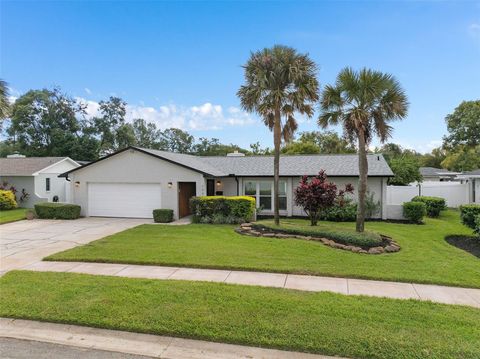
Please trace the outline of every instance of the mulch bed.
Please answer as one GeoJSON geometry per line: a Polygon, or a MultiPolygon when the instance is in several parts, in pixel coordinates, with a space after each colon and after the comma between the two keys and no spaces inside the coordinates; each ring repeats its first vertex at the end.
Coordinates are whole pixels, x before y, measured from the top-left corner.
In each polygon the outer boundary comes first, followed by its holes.
{"type": "Polygon", "coordinates": [[[472,236],[462,235],[450,235],[445,238],[446,242],[475,256],[480,258],[480,238],[472,236]]]}

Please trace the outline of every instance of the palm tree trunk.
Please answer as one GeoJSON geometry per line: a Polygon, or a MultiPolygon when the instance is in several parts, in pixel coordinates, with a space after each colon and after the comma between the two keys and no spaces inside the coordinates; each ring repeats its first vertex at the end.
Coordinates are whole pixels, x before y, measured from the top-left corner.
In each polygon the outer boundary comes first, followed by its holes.
{"type": "Polygon", "coordinates": [[[274,217],[275,225],[279,225],[280,221],[279,214],[279,174],[280,148],[281,140],[280,111],[277,107],[275,111],[274,134],[274,217]]]}
{"type": "Polygon", "coordinates": [[[364,232],[365,212],[365,200],[367,188],[367,180],[368,168],[365,139],[364,132],[360,130],[358,140],[359,138],[359,168],[358,203],[357,211],[356,228],[356,232],[364,232]]]}

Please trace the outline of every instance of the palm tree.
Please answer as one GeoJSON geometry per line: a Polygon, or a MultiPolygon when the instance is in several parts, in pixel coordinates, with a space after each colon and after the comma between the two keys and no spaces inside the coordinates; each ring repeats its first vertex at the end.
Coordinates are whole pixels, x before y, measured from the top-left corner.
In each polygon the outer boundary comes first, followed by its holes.
{"type": "Polygon", "coordinates": [[[318,124],[325,129],[329,125],[341,124],[347,138],[354,143],[358,141],[359,169],[358,202],[356,228],[357,232],[364,232],[365,210],[365,198],[367,187],[368,166],[367,159],[367,148],[375,134],[383,144],[391,135],[392,127],[388,122],[403,118],[407,115],[408,103],[406,95],[398,82],[392,75],[364,68],[357,72],[349,68],[345,68],[338,74],[335,85],[326,85],[321,97],[321,108],[322,112],[318,120],[318,124]]]}
{"type": "Polygon", "coordinates": [[[8,98],[8,91],[7,84],[5,81],[0,79],[0,121],[1,121],[8,117],[10,113],[10,106],[7,96],[8,98]]]}
{"type": "Polygon", "coordinates": [[[298,126],[294,114],[298,113],[312,117],[314,110],[314,104],[319,98],[318,92],[319,86],[316,77],[317,67],[307,54],[299,54],[295,49],[284,46],[276,45],[272,48],[266,48],[251,54],[250,58],[245,66],[245,83],[239,90],[237,94],[240,99],[242,108],[247,111],[256,113],[261,116],[265,125],[273,132],[274,142],[274,209],[275,223],[279,225],[279,173],[280,149],[282,138],[286,142],[290,141],[298,126]]]}

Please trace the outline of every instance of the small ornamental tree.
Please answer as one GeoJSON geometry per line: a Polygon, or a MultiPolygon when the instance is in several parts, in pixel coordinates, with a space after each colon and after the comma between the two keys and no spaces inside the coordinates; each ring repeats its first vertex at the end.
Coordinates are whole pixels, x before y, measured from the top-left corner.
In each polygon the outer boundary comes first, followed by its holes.
{"type": "Polygon", "coordinates": [[[295,201],[297,205],[302,207],[309,217],[312,226],[316,226],[320,215],[322,211],[333,206],[337,203],[342,204],[345,193],[353,193],[354,188],[351,184],[347,184],[343,190],[338,190],[336,184],[332,182],[328,182],[327,176],[324,170],[321,170],[318,175],[310,178],[309,176],[303,176],[298,186],[295,190],[295,201]]]}

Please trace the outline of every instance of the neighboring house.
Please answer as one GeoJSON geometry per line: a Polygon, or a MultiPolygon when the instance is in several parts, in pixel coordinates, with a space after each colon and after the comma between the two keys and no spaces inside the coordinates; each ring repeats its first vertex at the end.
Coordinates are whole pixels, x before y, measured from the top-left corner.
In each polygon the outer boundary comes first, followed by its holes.
{"type": "Polygon", "coordinates": [[[463,184],[466,183],[469,185],[469,203],[480,203],[480,169],[478,169],[473,171],[465,172],[457,176],[457,179],[461,180],[463,184]]]}
{"type": "MultiPolygon", "coordinates": [[[[212,157],[188,155],[134,147],[129,147],[83,166],[69,171],[61,175],[71,182],[72,202],[81,205],[83,216],[101,216],[151,218],[153,209],[158,208],[174,209],[174,218],[180,218],[190,214],[189,205],[189,197],[204,195],[248,195],[256,198],[258,207],[263,207],[262,214],[273,214],[273,156],[245,156],[239,153],[212,157]]],[[[302,175],[316,175],[321,169],[325,170],[330,179],[341,187],[350,182],[357,189],[358,181],[358,155],[283,155],[280,161],[280,214],[288,216],[304,215],[302,209],[294,205],[293,192],[302,175]]],[[[378,217],[386,217],[386,191],[387,179],[394,175],[382,155],[368,155],[369,177],[369,190],[382,205],[378,217]]]]}
{"type": "Polygon", "coordinates": [[[81,166],[78,163],[67,157],[27,157],[20,155],[10,155],[6,158],[0,158],[0,182],[9,184],[15,187],[17,191],[17,199],[19,206],[27,208],[33,208],[34,204],[40,202],[53,201],[56,195],[59,202],[68,202],[70,191],[67,191],[68,183],[57,175],[81,166]],[[19,201],[23,190],[28,194],[26,201],[19,201]]]}
{"type": "Polygon", "coordinates": [[[462,173],[458,172],[452,172],[445,169],[436,168],[432,167],[420,167],[419,169],[424,181],[426,182],[437,181],[435,182],[442,181],[451,181],[455,180],[456,176],[462,173]]]}

